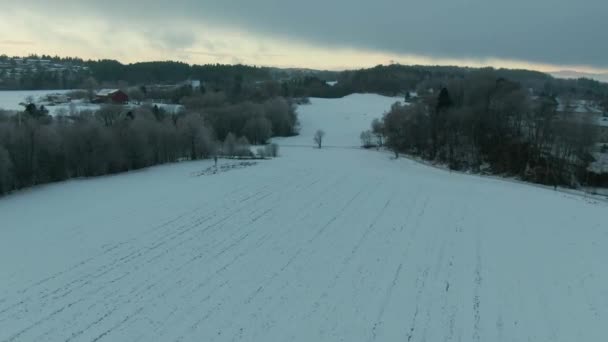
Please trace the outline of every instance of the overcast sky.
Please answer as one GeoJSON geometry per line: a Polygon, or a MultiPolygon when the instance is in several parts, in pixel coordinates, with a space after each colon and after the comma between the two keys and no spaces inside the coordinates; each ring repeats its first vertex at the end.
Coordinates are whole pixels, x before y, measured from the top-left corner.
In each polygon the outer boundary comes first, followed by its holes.
{"type": "Polygon", "coordinates": [[[112,58],[127,62],[147,60],[172,59],[193,63],[217,62],[338,69],[386,64],[392,62],[430,64],[488,65],[511,67],[526,67],[543,70],[575,69],[580,71],[605,72],[608,68],[608,1],[604,0],[351,0],[152,0],[146,1],[124,0],[0,0],[0,53],[13,54],[41,53],[80,56],[87,58],[112,58]]]}

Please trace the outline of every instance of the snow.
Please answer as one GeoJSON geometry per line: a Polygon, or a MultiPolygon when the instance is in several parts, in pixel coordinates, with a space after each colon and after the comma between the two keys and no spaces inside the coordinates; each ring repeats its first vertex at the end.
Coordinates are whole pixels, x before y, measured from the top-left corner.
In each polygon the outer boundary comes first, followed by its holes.
{"type": "MultiPolygon", "coordinates": [[[[301,127],[300,135],[285,140],[284,144],[290,145],[311,146],[315,132],[319,129],[325,130],[324,146],[341,147],[357,147],[361,146],[360,133],[365,130],[369,130],[372,119],[381,117],[383,113],[389,110],[392,104],[404,100],[400,97],[387,97],[370,94],[358,94],[347,96],[341,99],[327,99],[311,98],[311,105],[300,106],[298,110],[301,127]]],[[[283,141],[283,139],[276,139],[276,141],[283,141]]]]}
{"type": "MultiPolygon", "coordinates": [[[[572,108],[570,110],[575,113],[584,114],[601,114],[604,112],[599,108],[598,108],[596,104],[590,101],[577,99],[578,100],[571,100],[571,104],[570,104],[572,108]]],[[[565,102],[562,98],[557,98],[558,106],[557,110],[561,112],[565,110],[565,102]]]]}
{"type": "MultiPolygon", "coordinates": [[[[0,109],[11,110],[22,110],[25,108],[19,104],[24,102],[28,96],[32,96],[36,103],[40,103],[43,97],[50,94],[66,94],[72,90],[41,90],[39,91],[0,91],[0,109]]],[[[87,102],[83,100],[73,100],[69,103],[55,105],[45,104],[43,103],[48,110],[50,115],[56,115],[62,112],[69,113],[72,109],[76,112],[89,111],[94,111],[99,110],[100,105],[87,102]]],[[[183,107],[182,105],[151,102],[150,105],[156,105],[170,113],[178,113],[183,107]]],[[[110,93],[117,90],[102,90],[97,94],[110,93]]],[[[126,106],[133,109],[139,105],[132,103],[126,106]]]]}
{"type": "Polygon", "coordinates": [[[156,103],[152,103],[149,105],[153,106],[155,105],[163,109],[169,113],[175,114],[179,112],[184,108],[183,105],[175,104],[156,103]]]}
{"type": "Polygon", "coordinates": [[[0,341],[459,341],[603,341],[608,315],[608,279],[605,264],[608,253],[607,203],[518,183],[443,171],[405,159],[393,160],[385,153],[343,147],[358,146],[360,133],[395,100],[372,95],[355,95],[336,100],[312,99],[312,105],[301,107],[302,136],[281,140],[281,157],[240,168],[237,161],[219,160],[229,172],[207,173],[213,161],[187,162],[124,174],[39,187],[0,198],[0,341]],[[312,149],[312,134],[318,127],[327,130],[326,144],[342,148],[312,149]]]}
{"type": "Polygon", "coordinates": [[[100,89],[96,94],[97,96],[106,97],[104,96],[109,96],[115,93],[121,91],[118,89],[100,89]]]}
{"type": "Polygon", "coordinates": [[[25,102],[26,98],[30,96],[36,101],[48,94],[65,94],[71,90],[37,90],[35,91],[0,91],[0,109],[11,110],[22,110],[25,108],[19,104],[25,102]]]}

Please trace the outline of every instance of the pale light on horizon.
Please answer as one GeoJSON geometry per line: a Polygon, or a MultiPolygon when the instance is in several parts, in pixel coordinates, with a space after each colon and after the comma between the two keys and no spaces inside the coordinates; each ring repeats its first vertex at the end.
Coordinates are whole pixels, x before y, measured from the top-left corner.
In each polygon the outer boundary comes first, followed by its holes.
{"type": "Polygon", "coordinates": [[[396,63],[407,65],[448,65],[472,67],[487,67],[537,70],[543,72],[571,71],[594,74],[608,73],[608,69],[579,65],[561,65],[495,58],[451,58],[397,53],[368,49],[345,47],[333,47],[259,34],[232,27],[190,22],[186,21],[172,25],[170,29],[154,27],[137,22],[118,27],[109,22],[94,16],[56,17],[49,23],[46,16],[37,12],[21,10],[13,13],[0,22],[0,50],[2,54],[15,55],[43,54],[90,59],[114,59],[124,63],[165,60],[172,60],[195,64],[219,63],[226,64],[245,64],[263,66],[333,70],[356,69],[396,63]]]}

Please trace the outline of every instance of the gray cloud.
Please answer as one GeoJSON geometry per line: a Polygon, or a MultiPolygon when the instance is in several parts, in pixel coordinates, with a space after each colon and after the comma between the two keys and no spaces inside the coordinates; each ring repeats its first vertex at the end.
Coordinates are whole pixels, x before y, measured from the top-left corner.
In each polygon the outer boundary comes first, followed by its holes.
{"type": "Polygon", "coordinates": [[[190,32],[169,31],[165,31],[158,34],[159,39],[166,48],[173,49],[178,49],[189,48],[194,44],[196,40],[194,34],[190,32]]]}
{"type": "Polygon", "coordinates": [[[147,38],[148,42],[152,47],[169,50],[181,50],[190,48],[196,43],[196,36],[191,32],[182,31],[170,29],[155,28],[144,32],[144,36],[147,38]]]}
{"type": "MultiPolygon", "coordinates": [[[[22,0],[12,2],[13,6],[53,12],[58,16],[68,12],[72,15],[86,14],[112,22],[133,22],[155,25],[161,30],[172,25],[197,22],[224,27],[232,27],[251,32],[328,47],[345,47],[402,54],[414,54],[442,58],[497,58],[566,65],[585,65],[608,69],[608,53],[607,34],[608,0],[511,0],[507,1],[481,0],[309,0],[305,1],[277,0],[208,0],[140,1],[109,0],[101,1],[77,0],[53,1],[51,7],[42,0],[22,0]]],[[[177,35],[175,44],[181,47],[189,47],[189,37],[177,35]]],[[[162,41],[172,41],[173,36],[165,36],[162,41]]]]}

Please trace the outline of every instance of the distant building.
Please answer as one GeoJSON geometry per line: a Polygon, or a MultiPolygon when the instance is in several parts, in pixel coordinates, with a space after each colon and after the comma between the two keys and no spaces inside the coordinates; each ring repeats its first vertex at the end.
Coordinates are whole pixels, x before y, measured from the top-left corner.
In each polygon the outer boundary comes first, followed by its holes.
{"type": "Polygon", "coordinates": [[[96,96],[93,102],[98,103],[105,103],[124,104],[128,102],[129,98],[127,94],[122,91],[118,89],[103,89],[96,93],[96,96]]]}

